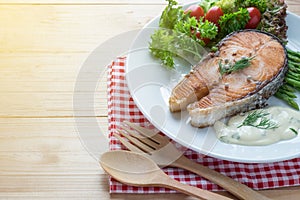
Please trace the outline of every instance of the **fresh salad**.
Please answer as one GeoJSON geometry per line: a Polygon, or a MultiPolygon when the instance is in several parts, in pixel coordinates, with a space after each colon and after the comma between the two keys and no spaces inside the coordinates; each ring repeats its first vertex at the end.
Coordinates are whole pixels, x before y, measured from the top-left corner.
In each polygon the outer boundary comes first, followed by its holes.
{"type": "MultiPolygon", "coordinates": [[[[285,44],[287,44],[287,26],[285,22],[287,6],[283,0],[203,0],[184,9],[174,0],[167,0],[168,4],[162,14],[159,23],[159,27],[151,36],[151,40],[149,47],[151,54],[162,61],[163,66],[171,69],[175,68],[175,59],[180,58],[190,61],[192,58],[196,63],[200,61],[204,53],[208,51],[215,51],[217,43],[232,32],[244,29],[256,29],[270,33],[276,36],[285,44]]],[[[299,110],[299,106],[295,100],[297,98],[296,91],[300,91],[300,53],[288,49],[288,54],[289,68],[285,78],[283,86],[280,87],[275,96],[285,102],[292,107],[299,110]]]]}
{"type": "Polygon", "coordinates": [[[159,23],[159,29],[152,34],[149,49],[154,56],[161,60],[165,67],[174,68],[175,64],[174,57],[189,58],[191,57],[199,61],[202,57],[203,48],[207,48],[214,50],[217,43],[229,33],[243,29],[256,29],[268,32],[273,34],[280,38],[283,42],[286,42],[287,34],[286,36],[287,28],[285,20],[286,12],[286,4],[281,0],[203,0],[184,9],[174,0],[167,0],[168,4],[161,16],[159,23]]]}

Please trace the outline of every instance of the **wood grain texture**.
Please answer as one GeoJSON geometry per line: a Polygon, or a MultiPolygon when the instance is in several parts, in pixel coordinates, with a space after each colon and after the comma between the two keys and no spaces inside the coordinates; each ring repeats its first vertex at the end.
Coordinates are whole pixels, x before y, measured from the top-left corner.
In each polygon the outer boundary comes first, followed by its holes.
{"type": "MultiPolygon", "coordinates": [[[[67,5],[16,5],[12,6],[8,5],[1,5],[0,10],[1,41],[0,50],[1,65],[0,72],[0,116],[73,116],[73,94],[77,76],[82,66],[90,53],[105,41],[113,36],[123,32],[140,28],[152,18],[163,6],[157,5],[148,5],[147,7],[140,5],[124,5],[120,6],[102,5],[91,6],[67,5]],[[110,13],[113,9],[118,15],[111,16],[110,13]]],[[[94,71],[89,71],[81,82],[87,85],[82,92],[82,107],[79,107],[75,115],[83,116],[87,116],[94,112],[98,116],[106,115],[106,96],[105,77],[100,72],[94,71]],[[93,107],[89,106],[85,101],[84,97],[94,93],[97,104],[93,107]],[[90,87],[93,83],[89,77],[96,75],[99,73],[99,81],[104,78],[100,84],[101,88],[90,87]]],[[[115,46],[111,49],[119,47],[115,46]]],[[[107,66],[99,66],[104,68],[107,66]]]]}
{"type": "MultiPolygon", "coordinates": [[[[94,155],[108,150],[107,133],[106,78],[100,74],[96,87],[93,79],[100,68],[93,71],[85,72],[83,78],[78,81],[77,77],[89,55],[100,45],[111,38],[125,32],[142,28],[149,21],[160,13],[166,4],[164,0],[143,1],[137,0],[32,0],[0,0],[0,149],[0,199],[133,199],[194,199],[180,194],[141,195],[117,194],[109,195],[108,190],[108,178],[99,165],[94,155]],[[78,91],[78,103],[74,108],[74,93],[75,87],[78,82],[84,85],[84,89],[78,91]],[[97,152],[90,152],[85,148],[86,144],[96,145],[100,147],[97,152]]],[[[268,196],[278,199],[300,199],[299,187],[285,189],[262,191],[268,196]]],[[[300,15],[300,2],[296,0],[288,0],[289,10],[300,15]]],[[[108,58],[108,51],[114,52],[118,45],[113,45],[100,55],[108,58]]],[[[180,3],[189,2],[181,0],[180,3]]]]}
{"type": "Polygon", "coordinates": [[[83,53],[89,53],[104,41],[120,33],[131,30],[140,28],[155,16],[159,14],[161,9],[163,9],[164,5],[120,5],[116,6],[110,5],[95,5],[91,6],[77,5],[46,5],[0,5],[0,20],[1,32],[1,41],[0,52],[6,52],[10,53],[21,52],[26,52],[33,53],[40,52],[52,53],[67,52],[72,53],[76,52],[83,53]],[[56,39],[61,37],[61,41],[56,39]],[[111,14],[112,11],[117,14],[111,14]]]}

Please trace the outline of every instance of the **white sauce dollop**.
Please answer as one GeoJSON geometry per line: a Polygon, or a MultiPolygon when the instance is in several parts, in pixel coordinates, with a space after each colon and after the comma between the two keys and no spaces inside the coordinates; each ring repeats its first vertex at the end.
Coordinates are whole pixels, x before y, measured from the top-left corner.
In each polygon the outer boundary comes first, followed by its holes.
{"type": "Polygon", "coordinates": [[[230,118],[227,125],[220,121],[218,121],[214,124],[214,128],[218,138],[222,141],[226,143],[255,146],[262,145],[267,145],[272,144],[278,142],[282,140],[288,140],[296,137],[300,129],[300,112],[288,108],[282,107],[270,107],[266,109],[259,109],[266,113],[270,113],[266,117],[273,122],[276,123],[278,128],[270,129],[262,129],[251,126],[241,126],[240,128],[236,128],[241,125],[248,114],[255,111],[250,111],[242,115],[238,115],[230,118]]]}

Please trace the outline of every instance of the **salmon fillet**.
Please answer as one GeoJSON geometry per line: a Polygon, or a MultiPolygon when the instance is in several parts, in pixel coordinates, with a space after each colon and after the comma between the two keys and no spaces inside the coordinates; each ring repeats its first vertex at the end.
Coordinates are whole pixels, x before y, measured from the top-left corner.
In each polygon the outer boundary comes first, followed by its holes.
{"type": "Polygon", "coordinates": [[[218,46],[218,52],[210,54],[197,65],[193,68],[191,72],[182,79],[172,91],[169,101],[170,110],[174,112],[187,109],[191,117],[191,122],[193,126],[202,127],[211,125],[220,119],[241,112],[245,112],[253,109],[263,107],[268,98],[273,95],[282,84],[287,68],[287,59],[285,47],[275,36],[255,30],[244,30],[238,32],[232,33],[221,41],[218,46]],[[244,57],[253,57],[249,66],[243,69],[226,74],[221,75],[219,68],[219,62],[225,60],[230,63],[234,63],[244,57]]]}

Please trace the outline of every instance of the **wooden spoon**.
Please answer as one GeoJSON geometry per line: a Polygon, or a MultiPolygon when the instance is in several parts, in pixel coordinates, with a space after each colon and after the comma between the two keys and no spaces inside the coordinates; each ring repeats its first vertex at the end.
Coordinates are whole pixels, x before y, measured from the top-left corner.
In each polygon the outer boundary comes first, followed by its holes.
{"type": "Polygon", "coordinates": [[[212,192],[195,187],[189,185],[183,184],[171,178],[166,174],[150,159],[138,153],[126,151],[111,151],[103,154],[100,159],[100,163],[104,170],[115,179],[125,184],[133,186],[152,186],[163,187],[173,189],[186,194],[192,196],[202,199],[219,200],[226,200],[231,199],[212,192]]]}

